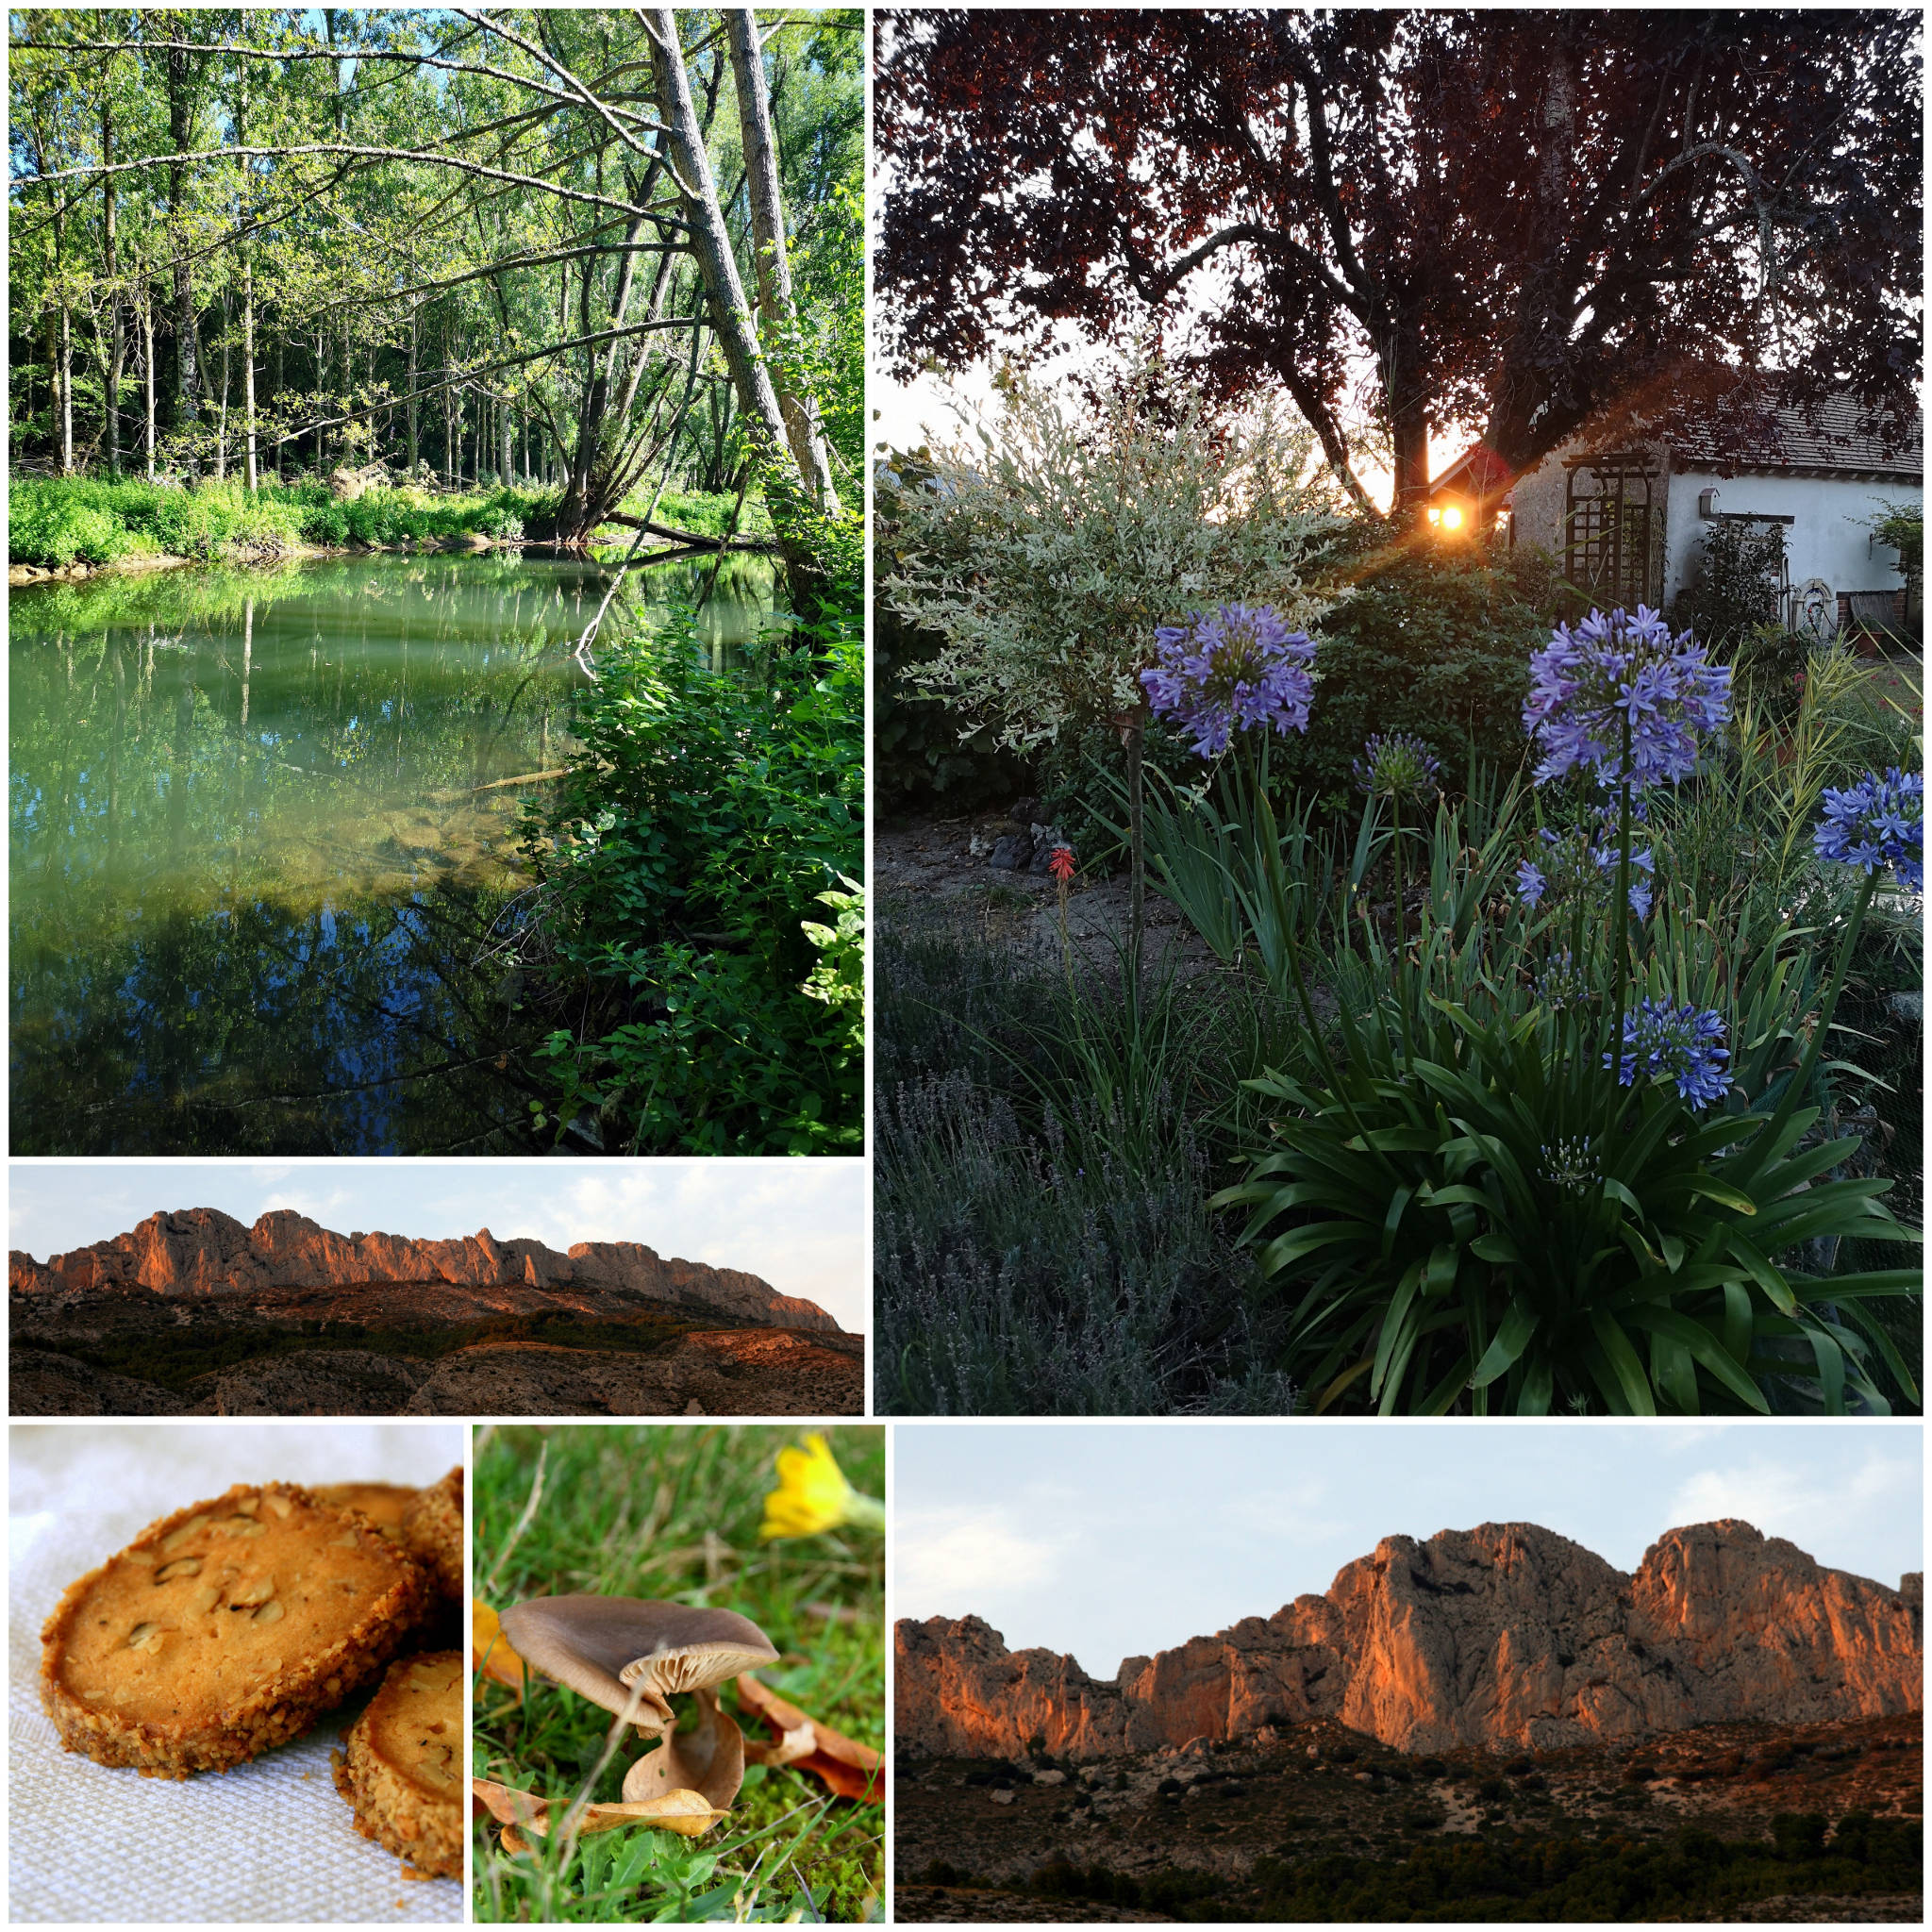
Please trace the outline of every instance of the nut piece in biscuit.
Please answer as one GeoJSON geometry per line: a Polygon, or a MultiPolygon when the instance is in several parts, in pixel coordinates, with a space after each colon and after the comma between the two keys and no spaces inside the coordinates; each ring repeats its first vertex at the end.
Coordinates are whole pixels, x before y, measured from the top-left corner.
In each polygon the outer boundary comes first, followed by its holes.
{"type": "Polygon", "coordinates": [[[366,1522],[324,1507],[298,1486],[244,1484],[152,1524],[128,1547],[68,1588],[42,1630],[41,1698],[65,1747],[104,1764],[177,1779],[206,1770],[225,1770],[299,1735],[380,1672],[427,1608],[428,1589],[420,1567],[366,1522]]]}
{"type": "Polygon", "coordinates": [[[464,1661],[459,1652],[441,1652],[408,1657],[393,1663],[375,1699],[343,1735],[344,1751],[331,1759],[336,1789],[353,1808],[356,1830],[407,1859],[418,1877],[458,1875],[462,1861],[464,1661]]]}
{"type": "Polygon", "coordinates": [[[402,1527],[405,1544],[426,1568],[444,1595],[460,1604],[464,1584],[464,1471],[459,1464],[436,1485],[419,1491],[404,1508],[402,1527]]]}
{"type": "Polygon", "coordinates": [[[367,1518],[391,1541],[402,1541],[402,1521],[407,1507],[420,1492],[414,1488],[385,1483],[343,1483],[310,1487],[310,1493],[325,1506],[341,1509],[351,1509],[367,1518]]]}

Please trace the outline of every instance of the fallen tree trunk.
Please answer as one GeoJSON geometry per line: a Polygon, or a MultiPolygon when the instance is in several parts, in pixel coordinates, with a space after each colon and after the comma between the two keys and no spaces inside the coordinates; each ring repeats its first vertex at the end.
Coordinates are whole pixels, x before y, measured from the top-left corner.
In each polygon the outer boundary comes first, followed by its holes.
{"type": "Polygon", "coordinates": [[[738,537],[717,538],[678,528],[649,519],[640,520],[622,513],[611,512],[600,521],[606,525],[614,525],[666,538],[685,546],[705,549],[775,553],[780,547],[774,540],[738,537]]]}

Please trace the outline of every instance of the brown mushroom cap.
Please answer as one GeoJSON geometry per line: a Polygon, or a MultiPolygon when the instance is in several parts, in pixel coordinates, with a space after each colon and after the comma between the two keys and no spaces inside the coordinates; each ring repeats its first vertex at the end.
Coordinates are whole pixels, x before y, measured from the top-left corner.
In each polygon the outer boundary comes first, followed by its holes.
{"type": "Polygon", "coordinates": [[[671,1722],[668,1695],[711,1686],[740,1673],[775,1660],[777,1652],[756,1624],[737,1613],[664,1602],[589,1595],[535,1598],[506,1610],[500,1622],[504,1635],[524,1661],[604,1707],[620,1714],[632,1707],[634,1692],[641,1695],[633,1718],[641,1729],[661,1729],[671,1722]]]}

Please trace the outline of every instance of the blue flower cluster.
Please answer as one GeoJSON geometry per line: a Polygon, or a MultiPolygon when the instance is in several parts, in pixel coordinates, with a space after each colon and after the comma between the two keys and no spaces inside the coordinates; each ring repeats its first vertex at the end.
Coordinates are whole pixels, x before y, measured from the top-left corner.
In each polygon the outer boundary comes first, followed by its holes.
{"type": "Polygon", "coordinates": [[[1373,734],[1365,742],[1362,755],[1355,759],[1352,767],[1357,789],[1367,795],[1424,800],[1433,797],[1439,789],[1440,763],[1425,741],[1411,733],[1373,734]]]}
{"type": "Polygon", "coordinates": [[[1601,1181],[1601,1164],[1592,1137],[1560,1138],[1553,1143],[1543,1143],[1540,1149],[1541,1175],[1561,1191],[1581,1195],[1591,1192],[1601,1181]]]}
{"type": "Polygon", "coordinates": [[[1157,715],[1174,718],[1194,736],[1193,749],[1202,757],[1215,757],[1226,749],[1233,731],[1267,726],[1281,734],[1307,730],[1314,691],[1309,670],[1316,647],[1305,633],[1293,632],[1272,607],[1223,604],[1215,612],[1200,612],[1187,624],[1157,629],[1158,665],[1139,675],[1157,715]]]}
{"type": "Polygon", "coordinates": [[[1923,893],[1923,774],[1906,774],[1893,766],[1882,777],[1872,773],[1849,789],[1824,791],[1824,816],[1814,831],[1815,850],[1822,859],[1860,867],[1868,873],[1889,866],[1910,891],[1923,893]]]}
{"type": "Polygon", "coordinates": [[[1531,656],[1531,689],[1524,709],[1524,727],[1543,748],[1536,781],[1543,783],[1574,769],[1593,768],[1607,782],[1628,778],[1637,789],[1662,780],[1676,784],[1696,767],[1699,737],[1719,727],[1730,715],[1730,669],[1709,664],[1688,630],[1674,640],[1660,614],[1640,605],[1634,617],[1620,608],[1607,616],[1595,609],[1576,627],[1557,625],[1547,647],[1531,656]],[[1631,734],[1631,770],[1621,771],[1624,723],[1627,717],[1631,734]]]}
{"type": "MultiPolygon", "coordinates": [[[[1720,1013],[1688,1005],[1678,1008],[1646,999],[1624,1022],[1624,1048],[1618,1072],[1620,1085],[1631,1086],[1640,1072],[1650,1077],[1674,1079],[1680,1095],[1697,1108],[1722,1100],[1729,1085],[1725,1025],[1720,1013]]],[[[1605,1054],[1605,1066],[1611,1065],[1612,1055],[1605,1054]]]]}
{"type": "MultiPolygon", "coordinates": [[[[1533,909],[1546,897],[1562,900],[1587,886],[1593,895],[1603,891],[1605,874],[1615,874],[1620,852],[1615,844],[1593,844],[1587,829],[1573,830],[1560,836],[1545,826],[1539,834],[1547,847],[1541,866],[1528,858],[1520,862],[1517,873],[1518,894],[1523,903],[1533,909]]],[[[1655,852],[1646,850],[1630,854],[1629,907],[1640,922],[1649,917],[1654,902],[1655,852]]]]}
{"type": "Polygon", "coordinates": [[[1552,958],[1542,973],[1533,978],[1532,989],[1539,1003],[1554,1010],[1589,1004],[1597,997],[1597,990],[1588,975],[1578,968],[1567,948],[1552,958]]]}

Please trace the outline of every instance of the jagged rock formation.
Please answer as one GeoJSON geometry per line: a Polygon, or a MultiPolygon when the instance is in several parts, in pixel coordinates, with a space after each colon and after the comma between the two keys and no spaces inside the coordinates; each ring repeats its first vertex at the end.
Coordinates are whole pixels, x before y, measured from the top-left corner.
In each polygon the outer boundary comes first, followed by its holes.
{"type": "Polygon", "coordinates": [[[562,1255],[532,1239],[495,1240],[488,1230],[458,1241],[415,1241],[379,1233],[335,1234],[292,1210],[265,1213],[251,1227],[219,1210],[197,1208],[152,1214],[130,1233],[40,1262],[21,1252],[9,1256],[11,1295],[42,1307],[103,1295],[127,1296],[143,1290],[171,1300],[226,1298],[245,1300],[368,1288],[432,1288],[441,1307],[454,1299],[474,1303],[476,1313],[515,1312],[527,1306],[579,1307],[588,1313],[605,1300],[652,1301],[742,1324],[839,1332],[837,1323],[813,1302],[780,1295],[756,1275],[663,1257],[642,1244],[583,1242],[562,1255]]]}
{"type": "Polygon", "coordinates": [[[1797,1724],[1919,1710],[1923,1704],[1922,1580],[1913,1573],[1895,1590],[1822,1566],[1790,1543],[1730,1520],[1668,1531],[1630,1577],[1565,1538],[1530,1524],[1489,1525],[1417,1541],[1394,1536],[1340,1572],[1329,1591],[1154,1657],[1126,1658],[1115,1681],[1091,1679],[1074,1658],[1037,1649],[1013,1654],[981,1619],[901,1621],[895,1635],[898,1748],[943,1756],[1014,1757],[1040,1740],[1047,1751],[1082,1759],[1251,1736],[1263,1726],[1331,1718],[1401,1750],[1557,1748],[1742,1719],[1797,1724]]]}

